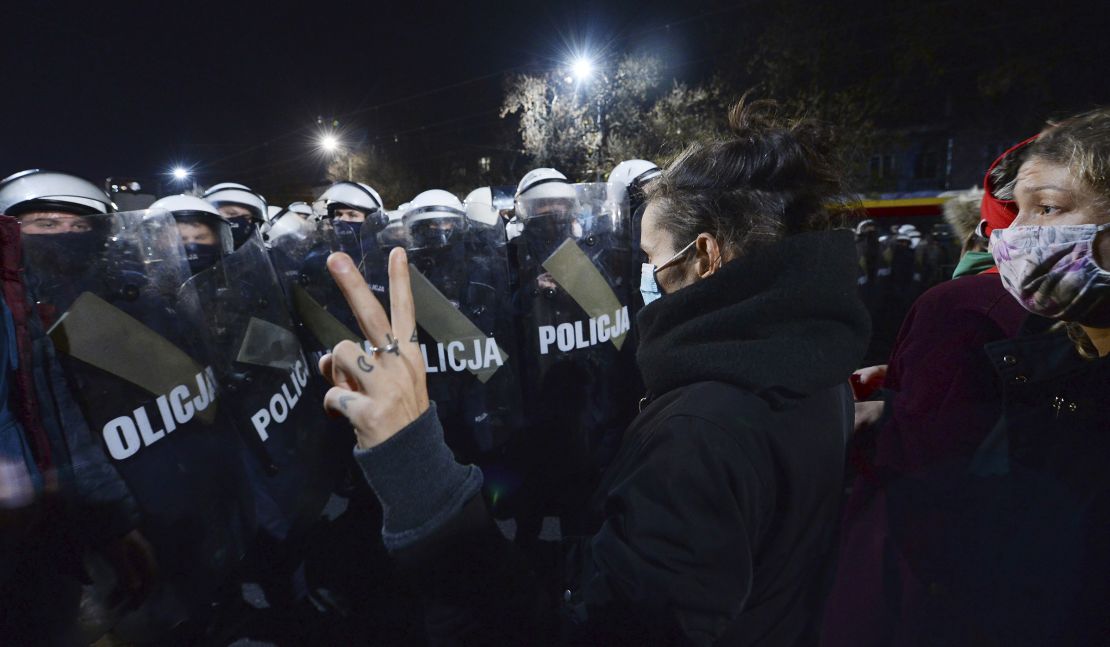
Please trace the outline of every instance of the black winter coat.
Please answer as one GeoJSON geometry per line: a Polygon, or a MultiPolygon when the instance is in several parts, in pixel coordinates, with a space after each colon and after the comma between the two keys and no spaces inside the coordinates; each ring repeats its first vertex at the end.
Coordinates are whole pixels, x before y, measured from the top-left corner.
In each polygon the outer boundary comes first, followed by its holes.
{"type": "Polygon", "coordinates": [[[949,550],[925,571],[932,597],[926,607],[932,634],[924,634],[920,644],[1038,646],[1110,645],[1110,447],[1110,358],[1084,359],[1063,330],[1047,330],[1051,322],[1031,316],[1021,336],[985,347],[1004,390],[1004,413],[991,434],[984,441],[959,492],[941,512],[949,550]]]}
{"type": "Polygon", "coordinates": [[[845,440],[852,427],[853,408],[846,382],[866,350],[870,322],[855,290],[856,256],[851,232],[800,234],[744,255],[709,277],[645,307],[638,319],[642,337],[638,358],[650,396],[625,437],[587,512],[592,536],[566,539],[558,551],[544,557],[520,554],[498,534],[478,496],[429,537],[394,553],[425,594],[430,636],[435,643],[530,644],[562,642],[584,644],[795,645],[813,643],[841,494],[845,440]]]}

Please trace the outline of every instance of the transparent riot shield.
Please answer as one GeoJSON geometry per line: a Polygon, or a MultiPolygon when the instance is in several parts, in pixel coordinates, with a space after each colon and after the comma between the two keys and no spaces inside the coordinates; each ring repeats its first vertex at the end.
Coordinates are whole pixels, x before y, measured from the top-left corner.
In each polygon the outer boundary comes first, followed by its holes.
{"type": "Polygon", "coordinates": [[[361,271],[377,297],[384,299],[389,278],[384,273],[385,255],[376,233],[367,225],[352,227],[322,220],[314,231],[302,235],[281,237],[271,241],[271,258],[299,328],[302,332],[301,340],[307,352],[317,358],[345,339],[357,341],[362,338],[357,323],[338,287],[328,272],[325,261],[333,252],[340,251],[348,253],[361,271]]]}
{"type": "MultiPolygon", "coordinates": [[[[56,380],[54,388],[67,388],[93,438],[95,456],[86,457],[87,463],[103,462],[119,473],[139,513],[132,523],[151,545],[161,574],[154,590],[136,607],[116,600],[113,571],[94,559],[88,566],[93,580],[83,605],[96,609],[103,628],[125,642],[153,641],[210,603],[218,587],[237,565],[254,525],[251,497],[241,458],[243,445],[224,414],[202,314],[195,293],[178,289],[189,276],[173,219],[164,212],[132,212],[85,217],[75,233],[23,235],[26,285],[57,352],[65,380],[56,380]]],[[[100,469],[95,465],[73,464],[73,471],[100,469]]],[[[105,522],[119,511],[100,509],[105,522]]]]}
{"type": "Polygon", "coordinates": [[[460,460],[483,463],[506,444],[514,431],[519,428],[521,411],[515,335],[512,319],[506,244],[496,233],[457,217],[450,225],[459,227],[452,236],[437,236],[435,242],[413,234],[408,254],[418,329],[414,332],[419,340],[424,359],[430,398],[436,401],[446,440],[460,460]]]}
{"type": "MultiPolygon", "coordinates": [[[[627,244],[627,207],[622,192],[612,191],[607,183],[557,186],[542,198],[518,201],[516,214],[523,224],[522,234],[512,241],[516,248],[518,283],[513,297],[521,347],[520,367],[525,417],[524,431],[519,435],[518,460],[528,467],[523,501],[516,506],[522,515],[551,514],[578,508],[597,475],[615,451],[640,397],[631,345],[632,321],[630,307],[633,295],[628,265],[634,261],[627,244]]],[[[517,518],[527,533],[528,519],[517,518]]]]}
{"type": "Polygon", "coordinates": [[[323,418],[322,389],[309,381],[314,371],[301,345],[283,292],[265,249],[255,238],[223,258],[217,264],[191,278],[182,289],[196,293],[217,353],[216,376],[224,396],[224,409],[242,435],[248,451],[247,469],[257,500],[258,519],[261,529],[279,541],[301,532],[316,519],[326,503],[349,448],[351,439],[323,433],[319,427],[323,418]]]}

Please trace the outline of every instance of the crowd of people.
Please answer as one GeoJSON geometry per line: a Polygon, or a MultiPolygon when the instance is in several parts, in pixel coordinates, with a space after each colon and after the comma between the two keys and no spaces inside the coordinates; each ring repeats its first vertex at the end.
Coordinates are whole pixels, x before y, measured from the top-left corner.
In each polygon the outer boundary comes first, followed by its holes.
{"type": "Polygon", "coordinates": [[[534,169],[514,187],[482,187],[465,198],[433,188],[391,210],[369,183],[338,181],[313,200],[276,208],[246,185],[224,181],[189,195],[165,196],[143,211],[119,212],[101,189],[74,175],[30,169],[0,181],[3,328],[0,427],[0,633],[9,644],[219,644],[246,609],[241,585],[257,582],[272,613],[259,617],[277,644],[978,645],[1099,645],[1110,641],[1110,481],[1110,418],[1105,413],[1110,345],[1110,110],[1100,109],[1057,121],[1005,152],[985,173],[983,191],[950,201],[948,221],[963,249],[952,259],[936,235],[863,219],[826,125],[783,117],[771,102],[740,102],[731,111],[729,136],[693,144],[663,169],[644,159],[621,162],[605,182],[575,183],[553,168],[534,169]],[[889,356],[873,340],[893,325],[889,356]]]}

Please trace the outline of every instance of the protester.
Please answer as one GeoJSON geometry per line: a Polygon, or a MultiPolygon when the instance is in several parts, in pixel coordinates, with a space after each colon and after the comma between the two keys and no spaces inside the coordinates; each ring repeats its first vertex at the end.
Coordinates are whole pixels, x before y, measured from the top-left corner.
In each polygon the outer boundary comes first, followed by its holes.
{"type": "Polygon", "coordinates": [[[984,193],[980,188],[957,193],[946,201],[943,208],[944,220],[961,243],[961,248],[959,261],[953,272],[953,278],[980,273],[994,267],[994,262],[988,250],[988,240],[978,232],[978,226],[981,219],[980,211],[984,193]]]}
{"type": "Polygon", "coordinates": [[[649,392],[591,506],[592,535],[566,540],[567,559],[560,565],[524,561],[491,523],[479,492],[482,471],[456,463],[446,446],[427,392],[418,344],[405,254],[395,250],[391,259],[391,322],[347,257],[336,254],[328,263],[374,349],[343,342],[320,365],[336,386],[327,394],[327,409],[350,419],[357,434],[356,456],[385,510],[382,532],[387,547],[414,578],[426,598],[426,617],[433,642],[500,641],[510,645],[557,641],[557,606],[540,580],[564,572],[562,606],[566,640],[644,644],[682,640],[695,644],[797,644],[811,632],[822,587],[823,566],[838,509],[844,438],[850,428],[845,380],[866,349],[867,315],[855,294],[854,236],[850,231],[831,231],[830,202],[845,194],[823,135],[811,123],[775,124],[758,104],[738,105],[731,114],[733,138],[691,146],[649,189],[641,243],[648,256],[641,287],[649,303],[638,318],[643,331],[638,358],[649,392]]]}
{"type": "Polygon", "coordinates": [[[986,351],[1003,391],[1004,410],[999,422],[978,452],[972,466],[970,496],[960,500],[958,522],[951,527],[949,546],[967,547],[966,551],[949,552],[952,561],[941,564],[939,584],[954,593],[941,608],[954,622],[939,636],[953,644],[1062,645],[1103,645],[1110,634],[1110,577],[1110,478],[1106,469],[1110,454],[1110,422],[1106,397],[1110,374],[1110,273],[1106,269],[1110,252],[1110,110],[1104,108],[1082,114],[1045,129],[1031,145],[1014,187],[1019,214],[1012,227],[991,233],[991,249],[1008,292],[1032,315],[1017,338],[988,345],[986,351]]]}
{"type": "MultiPolygon", "coordinates": [[[[981,273],[942,283],[926,292],[914,303],[900,331],[887,365],[860,371],[861,382],[886,381],[878,400],[856,403],[856,434],[851,453],[857,474],[845,510],[837,575],[826,612],[823,643],[830,645],[890,645],[904,639],[900,629],[921,611],[921,599],[927,597],[926,584],[920,580],[919,556],[933,549],[922,529],[930,520],[920,501],[924,486],[946,483],[965,466],[1002,411],[1001,395],[994,380],[992,365],[982,350],[985,344],[1015,336],[1025,313],[1006,292],[997,273],[981,273]]],[[[1013,220],[1012,181],[1018,167],[1010,158],[1024,156],[1024,144],[1002,154],[986,177],[986,194],[981,205],[984,229],[1003,229],[1013,220]],[[999,167],[1010,171],[1002,177],[993,172],[999,167]]]]}

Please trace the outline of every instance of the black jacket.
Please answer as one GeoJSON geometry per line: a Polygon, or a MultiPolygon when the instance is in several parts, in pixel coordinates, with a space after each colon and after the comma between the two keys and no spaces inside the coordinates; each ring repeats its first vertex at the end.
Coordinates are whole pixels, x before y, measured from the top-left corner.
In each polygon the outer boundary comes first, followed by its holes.
{"type": "Polygon", "coordinates": [[[1014,339],[989,344],[986,348],[1004,391],[1003,415],[977,454],[958,496],[949,497],[950,504],[942,511],[948,547],[937,564],[927,564],[923,571],[933,595],[927,608],[931,635],[920,644],[1042,646],[1110,645],[1110,487],[1110,358],[1084,359],[1063,330],[1046,330],[1052,322],[1031,316],[1023,334],[1014,339]]]}
{"type": "MultiPolygon", "coordinates": [[[[520,644],[559,642],[598,644],[798,645],[812,642],[841,491],[845,439],[851,428],[852,404],[845,382],[867,348],[867,313],[856,297],[854,240],[849,232],[799,234],[745,255],[709,277],[644,308],[638,319],[642,336],[638,359],[652,396],[630,428],[587,513],[592,536],[566,539],[559,553],[526,556],[516,552],[491,523],[480,498],[475,497],[430,532],[426,522],[413,529],[383,529],[399,561],[415,576],[427,600],[429,630],[434,642],[520,644]],[[398,547],[396,537],[421,536],[398,547]]],[[[381,454],[364,468],[374,488],[382,470],[402,462],[381,454]]],[[[397,446],[410,442],[420,430],[405,429],[397,446]]]]}

